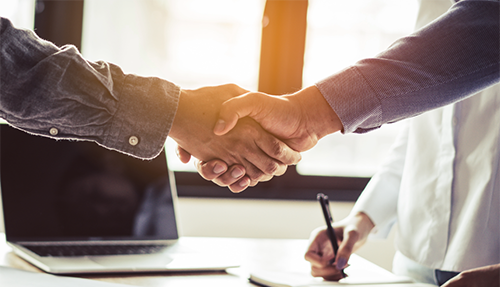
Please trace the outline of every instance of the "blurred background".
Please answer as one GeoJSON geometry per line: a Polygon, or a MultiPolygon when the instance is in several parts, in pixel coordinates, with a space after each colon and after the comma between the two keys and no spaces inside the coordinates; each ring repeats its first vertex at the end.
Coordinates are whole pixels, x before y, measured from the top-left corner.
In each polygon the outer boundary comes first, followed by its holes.
{"type": "MultiPolygon", "coordinates": [[[[41,37],[53,41],[58,45],[75,44],[89,61],[102,60],[119,65],[127,73],[164,78],[188,89],[234,82],[247,89],[276,94],[290,93],[311,85],[361,59],[374,56],[388,47],[398,38],[412,32],[417,14],[416,0],[137,0],[78,0],[70,1],[0,0],[0,15],[9,18],[15,26],[33,30],[41,37]]],[[[322,139],[316,147],[304,153],[302,161],[295,167],[290,167],[286,174],[237,195],[204,180],[195,173],[193,165],[180,163],[174,152],[175,143],[169,139],[166,146],[169,167],[175,171],[178,185],[180,226],[183,236],[218,236],[272,238],[307,238],[313,228],[324,225],[319,205],[315,200],[317,191],[327,193],[332,201],[332,213],[336,220],[347,216],[356,199],[385,156],[399,130],[399,124],[391,124],[365,135],[351,135],[334,134],[322,139]]],[[[390,270],[392,263],[393,245],[392,234],[388,240],[371,241],[358,253],[390,270]]]]}

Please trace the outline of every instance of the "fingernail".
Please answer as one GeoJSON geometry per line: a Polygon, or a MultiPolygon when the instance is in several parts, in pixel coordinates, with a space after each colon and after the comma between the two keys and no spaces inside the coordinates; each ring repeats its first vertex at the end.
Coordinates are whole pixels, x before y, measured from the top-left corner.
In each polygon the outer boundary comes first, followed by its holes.
{"type": "Polygon", "coordinates": [[[338,258],[336,267],[339,271],[340,270],[344,269],[347,262],[346,258],[341,257],[339,258],[338,258]]]}
{"type": "Polygon", "coordinates": [[[225,127],[226,124],[224,120],[220,119],[217,122],[215,128],[214,126],[214,131],[215,133],[219,133],[223,131],[225,127]]]}
{"type": "Polygon", "coordinates": [[[223,172],[225,169],[226,168],[222,165],[217,163],[214,166],[213,171],[215,174],[219,174],[223,172]]]}
{"type": "Polygon", "coordinates": [[[243,175],[243,171],[241,169],[237,168],[236,168],[231,172],[231,176],[234,178],[239,178],[243,175]]]}
{"type": "Polygon", "coordinates": [[[239,187],[244,187],[248,186],[250,182],[248,181],[251,181],[247,178],[244,178],[244,179],[240,181],[239,185],[241,186],[239,187]]]}

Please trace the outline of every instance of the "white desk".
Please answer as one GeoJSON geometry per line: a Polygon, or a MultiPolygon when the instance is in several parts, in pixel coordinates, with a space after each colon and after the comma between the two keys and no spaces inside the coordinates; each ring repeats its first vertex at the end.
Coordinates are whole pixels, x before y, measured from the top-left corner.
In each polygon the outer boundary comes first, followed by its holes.
{"type": "MultiPolygon", "coordinates": [[[[183,273],[127,274],[107,275],[86,275],[80,277],[97,280],[139,286],[168,286],[179,287],[184,286],[188,287],[199,286],[218,286],[223,287],[256,286],[248,281],[247,277],[250,271],[258,269],[280,270],[309,270],[309,264],[303,258],[304,251],[307,245],[307,240],[279,239],[254,239],[232,238],[207,238],[187,237],[182,239],[187,244],[197,244],[201,246],[216,246],[228,253],[240,259],[242,263],[241,267],[232,269],[227,272],[183,273]]],[[[29,271],[42,272],[13,253],[6,244],[4,234],[0,234],[0,266],[6,266],[29,271]]],[[[409,284],[394,284],[393,287],[417,287],[417,285],[409,284]]],[[[381,268],[375,265],[374,268],[381,268]]]]}

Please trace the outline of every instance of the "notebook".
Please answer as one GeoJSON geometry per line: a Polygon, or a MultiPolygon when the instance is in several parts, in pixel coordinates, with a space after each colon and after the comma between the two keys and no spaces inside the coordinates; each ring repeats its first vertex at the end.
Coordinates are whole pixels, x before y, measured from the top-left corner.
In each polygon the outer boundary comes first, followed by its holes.
{"type": "Polygon", "coordinates": [[[347,277],[337,282],[333,281],[327,281],[320,278],[311,277],[309,270],[296,271],[278,270],[254,270],[250,275],[250,281],[258,284],[262,286],[281,287],[295,287],[318,286],[337,286],[341,285],[358,286],[374,285],[379,286],[411,286],[415,287],[432,286],[434,285],[405,285],[408,284],[413,284],[413,279],[402,276],[397,276],[390,272],[378,266],[355,254],[352,254],[349,260],[349,265],[345,270],[347,277]]]}
{"type": "Polygon", "coordinates": [[[123,154],[103,148],[92,142],[74,141],[58,141],[38,136],[33,136],[4,124],[0,124],[0,178],[4,223],[7,242],[19,256],[46,272],[58,274],[129,272],[194,271],[224,270],[239,265],[236,259],[216,254],[217,250],[202,251],[193,246],[187,246],[179,237],[176,213],[176,190],[174,174],[168,168],[164,151],[152,161],[139,160],[123,154]]]}

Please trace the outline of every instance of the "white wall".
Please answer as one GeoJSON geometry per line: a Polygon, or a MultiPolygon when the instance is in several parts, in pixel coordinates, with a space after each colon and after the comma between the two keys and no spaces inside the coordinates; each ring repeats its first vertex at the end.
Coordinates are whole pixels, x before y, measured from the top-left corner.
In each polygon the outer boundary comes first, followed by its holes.
{"type": "MultiPolygon", "coordinates": [[[[313,201],[263,200],[221,199],[193,198],[179,198],[178,213],[180,225],[181,235],[186,236],[242,237],[257,238],[280,238],[307,239],[311,231],[317,227],[325,224],[318,202],[313,201]]],[[[392,270],[392,259],[395,252],[392,233],[387,240],[371,239],[357,253],[363,257],[389,270],[392,270]]],[[[351,210],[353,203],[331,202],[332,217],[337,220],[344,218],[351,210]]]]}

